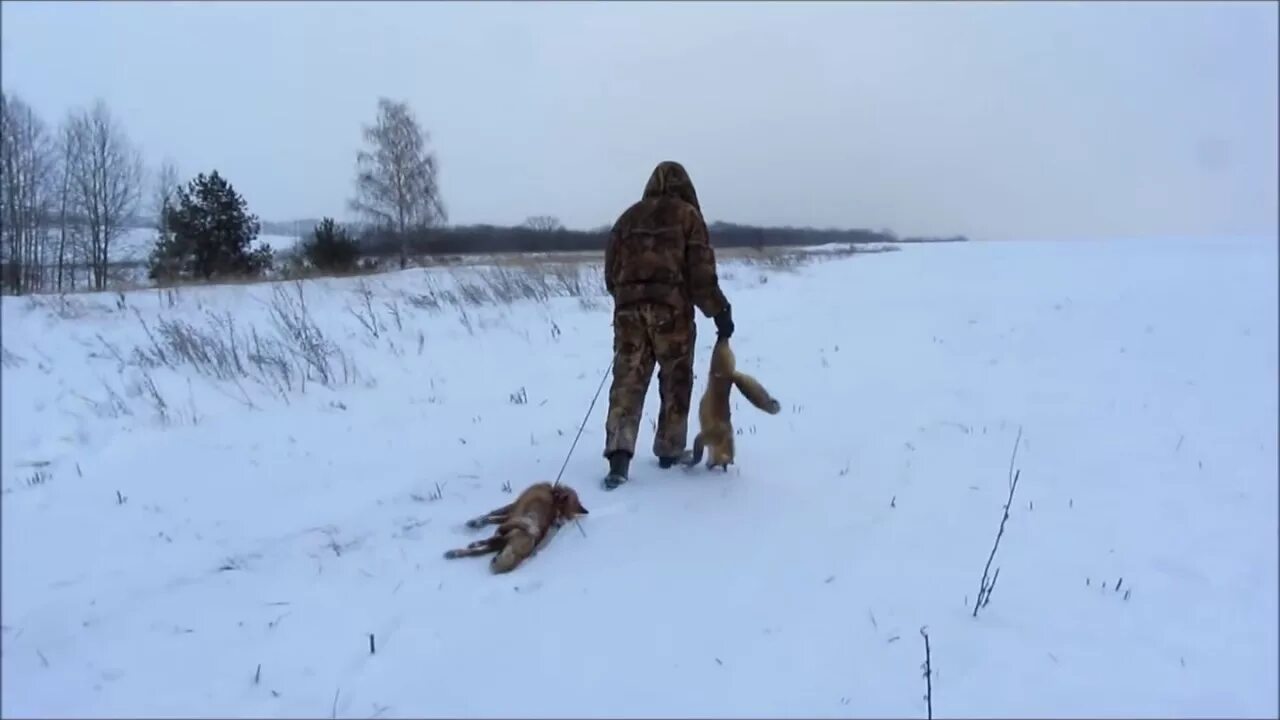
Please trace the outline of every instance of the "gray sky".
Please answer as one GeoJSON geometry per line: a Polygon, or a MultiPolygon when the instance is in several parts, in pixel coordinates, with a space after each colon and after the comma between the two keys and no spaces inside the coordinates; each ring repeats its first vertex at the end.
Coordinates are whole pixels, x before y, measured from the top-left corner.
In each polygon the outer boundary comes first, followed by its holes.
{"type": "Polygon", "coordinates": [[[436,2],[18,3],[5,0],[0,18],[0,73],[4,85],[55,124],[69,108],[104,98],[153,167],[167,155],[186,177],[216,168],[232,181],[264,220],[327,215],[346,217],[361,126],[372,120],[378,95],[409,101],[439,154],[443,194],[453,223],[516,223],[533,214],[554,214],[572,228],[608,224],[639,195],[652,166],[664,158],[682,161],[695,181],[708,219],[767,224],[890,228],[900,233],[963,233],[982,239],[1277,235],[1277,3],[763,3],[448,3],[436,2]]]}

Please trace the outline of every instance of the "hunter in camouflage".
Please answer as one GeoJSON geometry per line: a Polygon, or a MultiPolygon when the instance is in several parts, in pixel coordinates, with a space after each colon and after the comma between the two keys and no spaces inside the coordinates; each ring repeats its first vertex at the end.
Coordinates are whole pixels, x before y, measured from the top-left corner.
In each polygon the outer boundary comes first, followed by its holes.
{"type": "Polygon", "coordinates": [[[653,449],[663,469],[674,465],[685,449],[693,380],[692,366],[696,333],[694,309],[715,320],[718,336],[731,337],[733,328],[730,304],[719,287],[715,258],[693,184],[681,164],[669,160],[658,164],[648,181],[641,200],[629,207],[614,224],[606,247],[604,272],[606,288],[614,300],[614,364],[606,426],[605,456],[611,467],[603,485],[610,490],[626,481],[637,438],[643,404],[656,363],[661,404],[653,449]]]}

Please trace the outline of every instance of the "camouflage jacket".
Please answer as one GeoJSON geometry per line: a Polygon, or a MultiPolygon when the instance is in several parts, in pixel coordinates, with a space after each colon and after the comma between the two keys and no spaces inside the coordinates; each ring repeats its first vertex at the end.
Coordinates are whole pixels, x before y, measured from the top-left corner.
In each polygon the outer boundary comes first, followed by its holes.
{"type": "Polygon", "coordinates": [[[706,317],[714,317],[730,304],[719,287],[715,258],[693,184],[680,163],[665,161],[656,167],[646,185],[642,199],[623,212],[612,228],[605,252],[605,285],[618,308],[640,302],[664,303],[682,310],[694,304],[706,317]]]}

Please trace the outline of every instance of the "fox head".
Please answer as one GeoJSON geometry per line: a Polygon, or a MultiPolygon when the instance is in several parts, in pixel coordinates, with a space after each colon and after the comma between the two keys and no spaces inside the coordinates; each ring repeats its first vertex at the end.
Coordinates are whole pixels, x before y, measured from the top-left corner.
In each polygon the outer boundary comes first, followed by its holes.
{"type": "Polygon", "coordinates": [[[578,515],[586,515],[590,513],[581,503],[576,491],[569,487],[561,484],[554,489],[555,506],[560,515],[566,519],[571,519],[578,515]]]}

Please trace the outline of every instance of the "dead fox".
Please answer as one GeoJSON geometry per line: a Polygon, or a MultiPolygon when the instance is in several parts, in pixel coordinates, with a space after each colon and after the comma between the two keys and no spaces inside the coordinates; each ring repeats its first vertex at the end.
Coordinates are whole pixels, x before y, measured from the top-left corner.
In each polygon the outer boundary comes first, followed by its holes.
{"type": "Polygon", "coordinates": [[[466,522],[467,527],[477,529],[489,524],[500,525],[492,537],[471,543],[467,547],[447,551],[443,557],[450,559],[498,553],[490,562],[490,570],[495,573],[510,572],[535,552],[553,527],[557,527],[579,515],[589,515],[588,510],[582,506],[576,492],[568,486],[541,482],[526,488],[514,502],[466,522]]]}
{"type": "Polygon", "coordinates": [[[730,404],[731,388],[736,387],[751,404],[770,414],[779,414],[781,406],[755,378],[737,371],[735,357],[726,338],[718,337],[713,348],[707,384],[699,406],[700,431],[695,437],[692,450],[685,453],[683,463],[690,467],[701,461],[704,447],[708,450],[707,469],[719,466],[725,469],[734,462],[734,430],[732,425],[730,404]]]}

